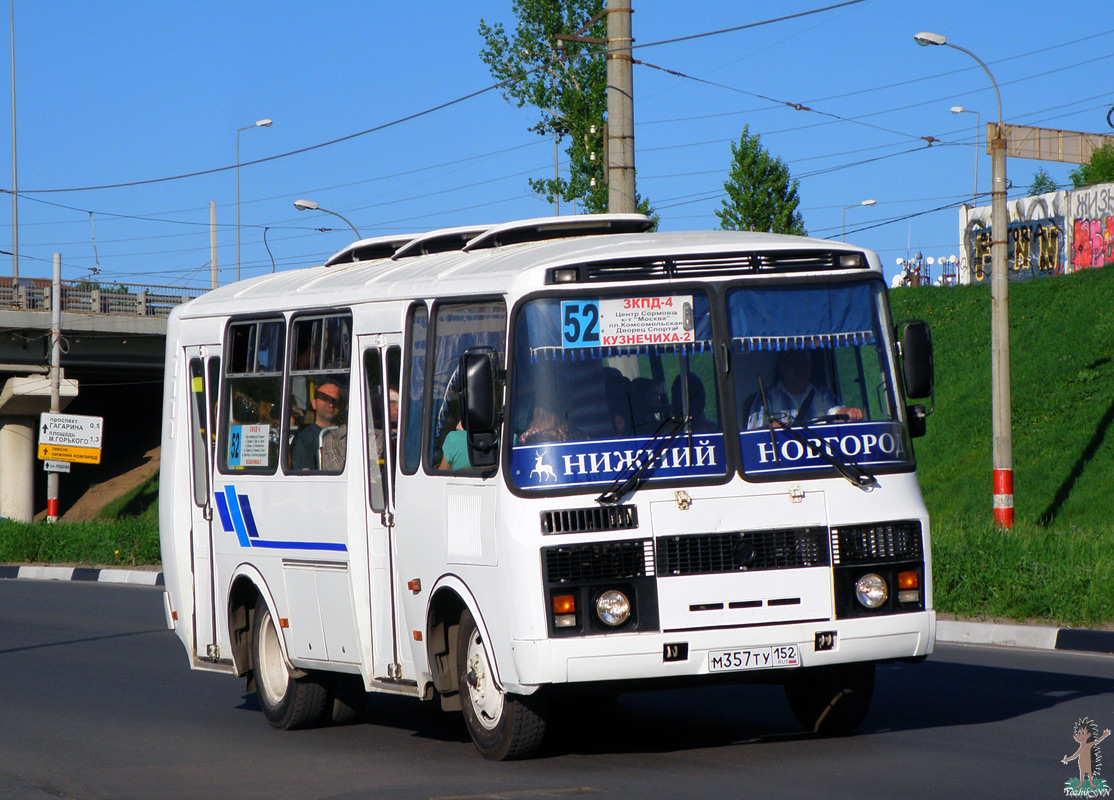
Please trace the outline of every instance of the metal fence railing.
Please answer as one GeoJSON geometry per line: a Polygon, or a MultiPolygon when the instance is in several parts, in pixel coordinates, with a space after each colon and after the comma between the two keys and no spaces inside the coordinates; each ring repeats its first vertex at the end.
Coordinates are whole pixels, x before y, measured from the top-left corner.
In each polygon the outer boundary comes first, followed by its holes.
{"type": "MultiPolygon", "coordinates": [[[[174,307],[200,296],[207,289],[111,283],[61,285],[60,309],[65,312],[166,318],[174,307]]],[[[51,285],[20,281],[16,286],[0,285],[0,309],[52,311],[51,285]]]]}

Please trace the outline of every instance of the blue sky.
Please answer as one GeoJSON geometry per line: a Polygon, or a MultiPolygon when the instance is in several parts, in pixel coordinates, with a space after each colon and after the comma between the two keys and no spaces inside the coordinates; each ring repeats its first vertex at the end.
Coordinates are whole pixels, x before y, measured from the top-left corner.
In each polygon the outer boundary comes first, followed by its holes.
{"type": "MultiPolygon", "coordinates": [[[[295,210],[293,200],[306,197],[350,219],[364,237],[553,214],[553,207],[529,191],[526,178],[553,174],[553,141],[528,132],[538,113],[513,107],[494,90],[404,122],[396,121],[475,93],[494,83],[480,59],[479,19],[514,24],[510,0],[463,3],[156,2],[15,0],[15,27],[20,277],[48,277],[53,253],[62,253],[63,280],[88,279],[176,286],[209,285],[209,202],[216,202],[220,283],[232,282],[236,272],[236,131],[266,117],[275,124],[240,132],[241,276],[313,265],[350,243],[353,233],[334,216],[295,210]],[[338,143],[255,164],[250,163],[364,132],[338,143]],[[206,175],[149,183],[198,171],[206,175]]],[[[639,191],[656,206],[664,230],[715,228],[733,142],[746,124],[800,181],[801,210],[810,235],[839,239],[844,216],[849,240],[878,251],[890,275],[897,257],[958,254],[958,203],[969,201],[974,187],[976,117],[948,112],[955,104],[979,111],[982,125],[996,117],[993,90],[975,61],[952,48],[916,46],[912,35],[921,29],[941,33],[986,61],[999,84],[1006,122],[1114,134],[1105,119],[1114,101],[1114,25],[1109,0],[970,2],[955,0],[871,0],[795,19],[669,44],[652,44],[675,37],[717,31],[835,4],[838,0],[634,2],[636,58],[692,77],[682,78],[645,66],[635,66],[635,144],[639,191]]],[[[11,190],[10,96],[5,93],[0,131],[0,188],[11,190]]],[[[1025,192],[1041,162],[1010,159],[1011,197],[1025,192]]],[[[990,160],[980,131],[978,190],[990,189],[990,160]]],[[[0,250],[11,251],[10,196],[0,216],[0,250]]],[[[3,24],[2,82],[10,86],[8,24],[3,24]]],[[[1066,183],[1070,165],[1042,164],[1058,183],[1066,183]]],[[[3,255],[0,274],[11,275],[11,257],[3,255]]]]}

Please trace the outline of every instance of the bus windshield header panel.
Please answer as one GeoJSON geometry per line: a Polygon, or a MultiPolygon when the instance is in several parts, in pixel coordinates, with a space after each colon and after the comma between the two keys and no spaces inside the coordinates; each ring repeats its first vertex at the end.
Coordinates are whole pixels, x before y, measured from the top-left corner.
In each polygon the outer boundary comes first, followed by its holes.
{"type": "Polygon", "coordinates": [[[724,479],[726,466],[719,387],[715,368],[713,327],[708,296],[699,288],[656,287],[619,294],[569,294],[532,299],[521,305],[516,315],[509,431],[510,435],[509,480],[521,492],[602,488],[638,468],[646,482],[724,479]]]}
{"type": "Polygon", "coordinates": [[[748,479],[779,478],[792,473],[831,472],[834,461],[873,472],[911,465],[912,453],[900,416],[889,341],[882,323],[886,318],[883,286],[878,280],[738,287],[728,292],[726,300],[731,342],[731,374],[734,379],[743,473],[748,479]]]}

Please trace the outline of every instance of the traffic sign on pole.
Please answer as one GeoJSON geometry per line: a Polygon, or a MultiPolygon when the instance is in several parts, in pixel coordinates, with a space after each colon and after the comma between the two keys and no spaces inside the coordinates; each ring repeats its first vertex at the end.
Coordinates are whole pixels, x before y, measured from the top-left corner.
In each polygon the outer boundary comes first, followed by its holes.
{"type": "Polygon", "coordinates": [[[38,459],[47,460],[95,464],[100,464],[103,427],[103,417],[94,416],[48,413],[41,414],[39,432],[38,459]]]}

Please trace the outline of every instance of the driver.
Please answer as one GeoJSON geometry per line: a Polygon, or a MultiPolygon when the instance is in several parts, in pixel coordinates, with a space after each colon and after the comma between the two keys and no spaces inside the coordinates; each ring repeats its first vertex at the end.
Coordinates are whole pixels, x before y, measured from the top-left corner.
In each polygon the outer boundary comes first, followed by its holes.
{"type": "Polygon", "coordinates": [[[841,405],[828,389],[816,386],[811,382],[812,362],[811,351],[802,349],[783,352],[779,357],[776,366],[777,379],[773,386],[765,388],[765,399],[769,404],[768,411],[764,406],[762,393],[756,394],[753,402],[757,404],[752,409],[746,420],[747,430],[764,428],[771,424],[778,427],[786,427],[797,422],[807,422],[815,417],[835,415],[845,417],[847,421],[860,421],[864,415],[861,409],[841,405]]]}

